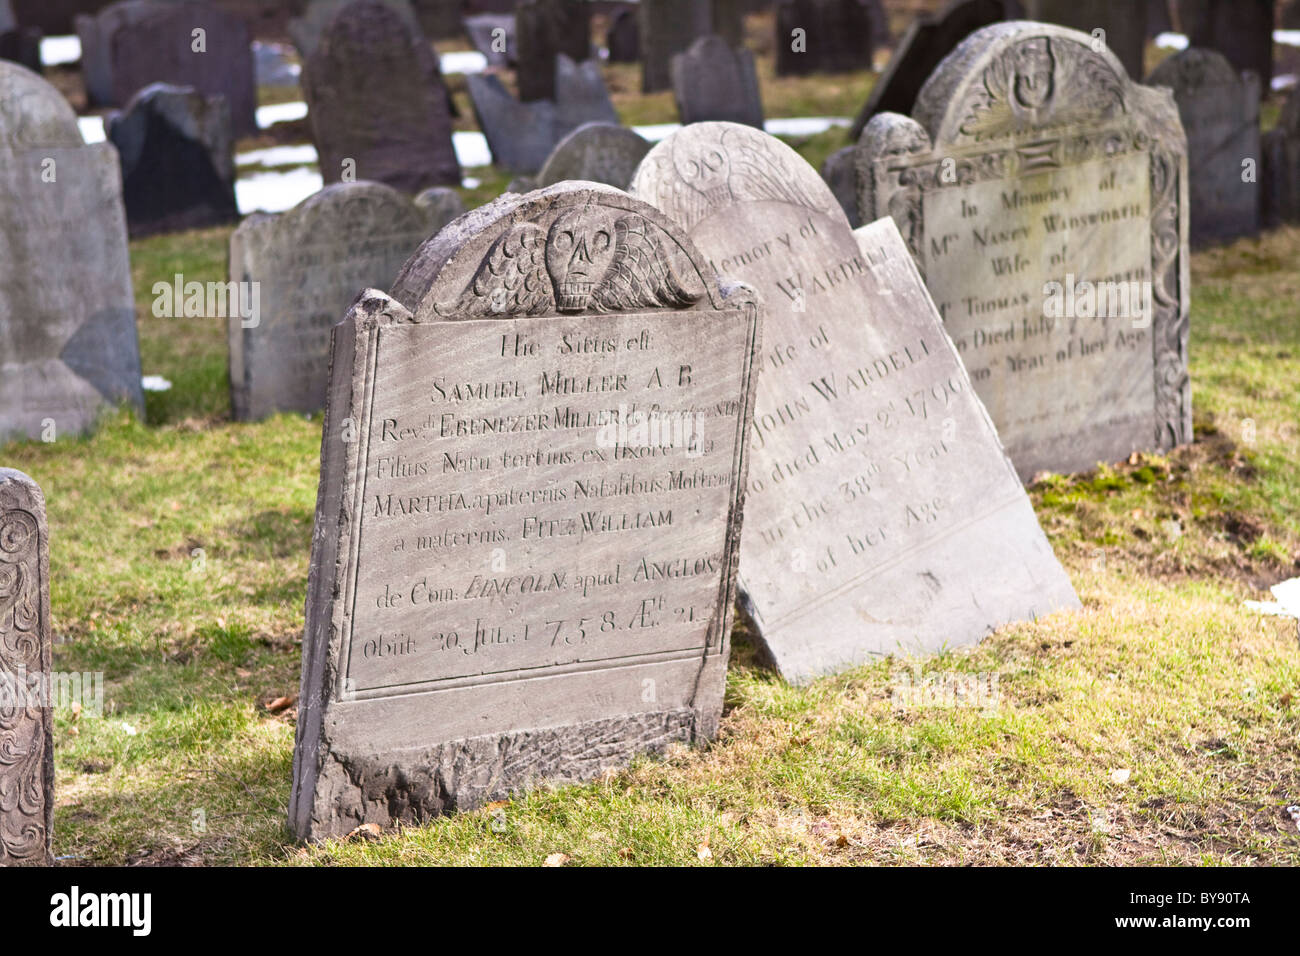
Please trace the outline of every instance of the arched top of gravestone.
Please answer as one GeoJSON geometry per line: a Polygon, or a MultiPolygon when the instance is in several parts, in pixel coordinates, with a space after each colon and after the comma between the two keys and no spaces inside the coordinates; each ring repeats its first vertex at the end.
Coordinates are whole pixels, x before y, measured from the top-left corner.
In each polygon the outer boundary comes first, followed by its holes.
{"type": "Polygon", "coordinates": [[[629,185],[638,165],[651,147],[651,143],[631,129],[618,125],[601,122],[589,122],[576,128],[557,143],[536,177],[537,183],[542,186],[551,185],[566,180],[583,180],[603,182],[621,189],[629,185]]]}
{"type": "Polygon", "coordinates": [[[318,241],[322,238],[321,229],[336,233],[342,224],[359,235],[395,232],[420,229],[425,223],[424,212],[401,191],[382,183],[365,180],[327,185],[282,214],[250,216],[236,231],[245,232],[273,225],[279,242],[291,241],[291,237],[300,237],[304,241],[318,241]]]}
{"type": "Polygon", "coordinates": [[[10,61],[0,60],[0,145],[12,147],[73,147],[85,145],[78,127],[76,115],[69,103],[52,85],[24,67],[10,61]]]}
{"type": "Polygon", "coordinates": [[[1170,94],[1132,83],[1119,59],[1105,46],[1095,50],[1092,36],[1060,26],[1030,21],[1011,21],[982,28],[969,36],[943,60],[919,92],[912,118],[926,130],[935,145],[985,142],[1032,131],[1079,125],[1097,125],[1126,115],[1136,124],[1155,122],[1166,128],[1177,116],[1170,94]]]}
{"type": "Polygon", "coordinates": [[[414,322],[577,313],[605,313],[698,307],[722,309],[722,295],[691,240],[657,209],[614,188],[597,183],[568,181],[524,195],[507,194],[454,220],[422,245],[401,270],[389,295],[411,312],[414,322]]]}
{"type": "Polygon", "coordinates": [[[1189,47],[1163,60],[1148,76],[1145,81],[1146,85],[1169,87],[1176,90],[1189,90],[1207,86],[1232,86],[1242,84],[1243,80],[1225,56],[1217,51],[1204,48],[1189,47]]]}
{"type": "Polygon", "coordinates": [[[689,231],[701,220],[735,203],[769,201],[800,205],[827,215],[842,211],[828,185],[806,161],[788,145],[756,128],[727,121],[689,124],[654,146],[639,167],[630,191],[651,199],[657,207],[689,231]]]}

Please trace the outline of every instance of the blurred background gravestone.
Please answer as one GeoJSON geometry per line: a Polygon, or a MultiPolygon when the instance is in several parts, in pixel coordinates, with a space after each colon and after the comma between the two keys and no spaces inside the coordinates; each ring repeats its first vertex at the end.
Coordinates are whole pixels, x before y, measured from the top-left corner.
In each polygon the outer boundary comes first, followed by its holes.
{"type": "Polygon", "coordinates": [[[675,55],[672,60],[673,90],[680,121],[684,124],[706,121],[730,121],[763,128],[763,111],[753,53],[742,47],[733,49],[720,35],[710,35],[699,39],[684,53],[675,55]]]}
{"type": "Polygon", "coordinates": [[[585,124],[567,135],[556,146],[541,168],[531,188],[549,186],[565,180],[584,180],[602,183],[627,190],[638,165],[652,144],[632,130],[621,126],[599,122],[585,124]]]}

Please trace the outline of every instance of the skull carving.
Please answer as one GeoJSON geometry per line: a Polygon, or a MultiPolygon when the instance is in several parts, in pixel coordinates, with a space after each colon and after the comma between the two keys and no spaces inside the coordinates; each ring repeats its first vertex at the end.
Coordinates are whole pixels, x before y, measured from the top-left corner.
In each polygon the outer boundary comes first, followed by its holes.
{"type": "Polygon", "coordinates": [[[672,155],[674,166],[681,179],[689,186],[705,196],[711,206],[727,205],[731,200],[732,194],[729,182],[731,171],[729,158],[721,143],[709,139],[708,135],[687,125],[677,133],[672,155]]]}
{"type": "Polygon", "coordinates": [[[612,218],[598,208],[587,206],[565,212],[554,221],[549,230],[545,253],[546,267],[552,281],[558,310],[562,312],[577,312],[587,309],[593,292],[605,277],[615,253],[615,232],[612,218]]]}

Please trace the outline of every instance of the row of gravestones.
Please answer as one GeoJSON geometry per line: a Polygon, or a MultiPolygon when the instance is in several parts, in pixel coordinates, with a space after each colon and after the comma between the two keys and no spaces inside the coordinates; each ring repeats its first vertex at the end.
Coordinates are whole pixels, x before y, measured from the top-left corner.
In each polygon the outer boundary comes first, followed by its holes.
{"type": "MultiPolygon", "coordinates": [[[[880,655],[973,643],[999,626],[1079,605],[1035,517],[1021,480],[1044,468],[1064,472],[1190,441],[1187,143],[1170,93],[1132,83],[1118,59],[1083,33],[1016,21],[971,36],[924,86],[913,116],[877,116],[864,131],[872,223],[853,231],[827,185],[791,148],[751,127],[723,122],[685,126],[645,154],[628,190],[572,181],[502,198],[462,216],[422,243],[385,292],[364,290],[332,333],[289,820],[298,836],[313,839],[474,806],[541,782],[586,780],[638,753],[709,738],[718,730],[735,597],[782,675],[797,682],[880,655]],[[1092,286],[1133,285],[1133,295],[1099,308],[1092,286]]],[[[43,525],[34,489],[6,475],[16,548],[0,532],[0,560],[26,567],[18,605],[37,649],[49,646],[43,587],[43,525]]],[[[45,795],[4,831],[32,833],[45,795]]],[[[8,176],[36,175],[29,155],[2,165],[8,176]]],[[[124,268],[119,323],[134,340],[124,268]]],[[[39,754],[39,721],[24,730],[39,754]]],[[[261,236],[245,235],[247,263],[261,236]]],[[[14,327],[8,298],[0,329],[14,327]]],[[[64,201],[45,196],[50,219],[64,201]]]]}

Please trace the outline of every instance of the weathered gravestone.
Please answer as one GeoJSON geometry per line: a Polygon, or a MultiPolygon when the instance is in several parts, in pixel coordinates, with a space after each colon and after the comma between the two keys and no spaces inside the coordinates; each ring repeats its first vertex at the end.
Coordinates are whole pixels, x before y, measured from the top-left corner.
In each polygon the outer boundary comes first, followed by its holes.
{"type": "Polygon", "coordinates": [[[303,87],[324,182],[367,180],[382,182],[410,194],[435,185],[460,184],[460,171],[452,141],[448,99],[432,49],[421,33],[415,33],[391,8],[377,0],[361,0],[347,5],[333,18],[304,68],[303,87]]]}
{"type": "Polygon", "coordinates": [[[1262,90],[1270,90],[1273,76],[1273,40],[1275,0],[1177,0],[1176,7],[1182,32],[1187,35],[1191,46],[1212,49],[1222,53],[1237,71],[1253,70],[1259,77],[1262,90]]]}
{"type": "MultiPolygon", "coordinates": [[[[288,32],[304,64],[315,51],[333,18],[353,0],[312,0],[302,9],[302,15],[289,21],[288,32]]],[[[381,0],[384,4],[392,9],[403,21],[413,36],[424,36],[419,21],[409,0],[381,0]]]]}
{"type": "Polygon", "coordinates": [[[895,227],[887,218],[853,233],[819,176],[789,146],[754,129],[714,122],[684,128],[653,148],[634,179],[633,194],[656,204],[687,231],[712,268],[755,287],[765,307],[765,323],[740,569],[742,600],[782,675],[798,682],[866,659],[869,655],[921,651],[974,642],[1003,624],[1079,605],[1037,522],[1031,505],[970,382],[895,227]]]}
{"type": "Polygon", "coordinates": [[[40,488],[26,474],[0,467],[0,866],[52,865],[51,842],[54,803],[53,712],[48,694],[51,671],[52,638],[49,593],[49,545],[44,498],[40,488]]]}
{"type": "Polygon", "coordinates": [[[720,36],[711,35],[699,38],[686,52],[673,56],[671,69],[673,90],[681,124],[709,121],[730,121],[763,128],[763,112],[756,70],[752,53],[743,47],[734,49],[720,36]]]}
{"type": "Polygon", "coordinates": [[[711,13],[708,3],[697,0],[640,0],[638,7],[638,34],[642,64],[642,92],[646,93],[669,89],[671,85],[670,65],[673,56],[687,50],[696,38],[709,32],[711,24],[711,13]]]}
{"type": "Polygon", "coordinates": [[[556,58],[562,54],[578,64],[591,56],[589,4],[584,0],[524,0],[516,6],[517,82],[520,101],[555,100],[557,95],[556,80],[556,58]]]}
{"type": "Polygon", "coordinates": [[[1286,222],[1300,222],[1300,93],[1293,91],[1284,104],[1276,126],[1264,137],[1262,147],[1261,178],[1263,182],[1263,218],[1265,227],[1274,228],[1286,222]]]}
{"type": "Polygon", "coordinates": [[[228,328],[232,406],[235,420],[257,420],[278,411],[314,412],[324,407],[328,376],[330,330],[361,288],[389,286],[418,245],[465,209],[454,191],[438,188],[429,191],[432,208],[379,183],[359,182],[330,185],[283,215],[250,215],[230,237],[230,276],[256,308],[231,310],[228,328]]]}
{"type": "Polygon", "coordinates": [[[636,10],[624,8],[615,12],[612,18],[610,27],[606,35],[606,43],[609,62],[636,62],[640,55],[638,15],[636,10]]]}
{"type": "Polygon", "coordinates": [[[110,115],[106,123],[107,138],[118,150],[122,166],[124,199],[129,233],[134,237],[232,222],[239,219],[235,193],[234,145],[228,103],[221,97],[207,97],[193,89],[155,83],[139,92],[122,112],[110,115]]]}
{"type": "Polygon", "coordinates": [[[777,6],[775,37],[776,71],[777,75],[801,75],[826,72],[845,72],[872,68],[874,47],[888,39],[885,15],[877,0],[783,0],[777,6]]]}
{"type": "Polygon", "coordinates": [[[474,48],[485,57],[490,66],[501,67],[512,65],[517,62],[517,44],[516,23],[514,15],[494,14],[481,14],[464,18],[463,23],[464,30],[474,48]]]}
{"type": "Polygon", "coordinates": [[[250,135],[258,131],[255,117],[256,99],[253,60],[248,29],[242,20],[216,6],[199,2],[162,2],[126,15],[122,23],[104,37],[108,58],[112,105],[124,106],[139,90],[156,82],[192,87],[207,96],[223,96],[229,105],[233,128],[237,136],[250,135]]]}
{"type": "Polygon", "coordinates": [[[911,119],[891,113],[876,115],[863,132],[859,157],[859,207],[864,221],[892,214],[908,244],[1017,471],[1026,478],[1042,470],[1070,472],[1126,457],[1135,450],[1166,449],[1192,440],[1190,385],[1187,372],[1189,277],[1186,143],[1171,92],[1131,83],[1110,50],[1094,51],[1088,35],[1049,24],[1016,21],[984,28],[964,41],[925,84],[911,119]]]}
{"type": "Polygon", "coordinates": [[[506,195],[452,223],[408,261],[389,298],[370,289],[335,329],[308,600],[290,823],[299,837],[313,839],[474,806],[540,782],[585,780],[640,753],[713,736],[719,723],[728,650],[759,328],[758,306],[742,286],[722,293],[691,244],[658,211],[608,187],[564,183],[526,196],[506,195]]]}
{"type": "Polygon", "coordinates": [[[0,440],[12,437],[52,438],[89,429],[104,409],[125,400],[143,414],[140,366],[118,154],[111,144],[86,145],[79,134],[75,113],[57,90],[20,66],[0,61],[0,195],[7,197],[0,205],[0,440]]]}
{"type": "Polygon", "coordinates": [[[1072,28],[1106,44],[1123,65],[1129,76],[1136,80],[1145,75],[1144,57],[1147,34],[1146,25],[1146,5],[1144,0],[1024,0],[1025,18],[1072,28]]]}
{"type": "Polygon", "coordinates": [[[560,141],[542,166],[536,178],[536,186],[549,186],[565,180],[581,180],[601,183],[625,189],[629,186],[638,165],[651,147],[651,143],[631,129],[606,123],[587,123],[570,133],[560,141]]]}
{"type": "Polygon", "coordinates": [[[1187,139],[1190,240],[1193,245],[1230,240],[1259,232],[1261,203],[1258,166],[1261,158],[1259,78],[1253,73],[1238,74],[1224,56],[1212,50],[1188,48],[1164,60],[1146,79],[1146,85],[1172,88],[1187,139]]]}
{"type": "Polygon", "coordinates": [[[590,60],[577,64],[561,53],[556,59],[555,100],[520,101],[510,94],[497,76],[489,74],[471,74],[466,77],[467,88],[478,124],[486,139],[495,164],[516,172],[531,173],[539,170],[561,139],[580,126],[592,122],[615,124],[619,122],[596,61],[590,60]]]}
{"type": "Polygon", "coordinates": [[[913,19],[885,69],[874,85],[851,130],[851,137],[856,140],[870,118],[880,112],[909,113],[922,86],[941,61],[966,37],[979,28],[1024,15],[1019,0],[953,0],[938,14],[921,13],[913,19]]]}

